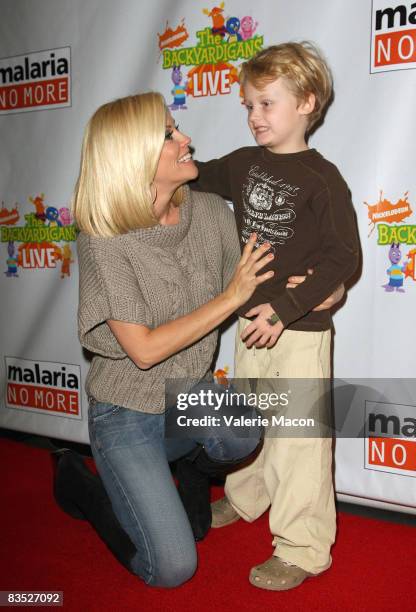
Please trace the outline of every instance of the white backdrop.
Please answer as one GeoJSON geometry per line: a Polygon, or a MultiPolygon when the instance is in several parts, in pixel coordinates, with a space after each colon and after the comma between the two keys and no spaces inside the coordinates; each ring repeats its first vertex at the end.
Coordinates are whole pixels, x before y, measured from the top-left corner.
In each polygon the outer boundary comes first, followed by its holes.
{"type": "MultiPolygon", "coordinates": [[[[204,160],[252,143],[234,79],[236,65],[259,47],[290,40],[312,40],[321,48],[333,69],[336,95],[324,123],[309,143],[338,165],[351,188],[361,237],[363,258],[362,275],[349,293],[346,305],[335,315],[336,330],[334,364],[337,378],[398,379],[385,408],[404,417],[416,416],[414,394],[398,380],[414,377],[414,316],[416,301],[415,263],[416,233],[413,114],[416,100],[415,39],[411,2],[402,1],[398,10],[387,0],[291,0],[228,0],[222,5],[202,0],[182,1],[159,0],[151,4],[142,0],[3,0],[0,28],[0,254],[2,270],[0,281],[2,317],[0,343],[0,426],[88,442],[86,419],[87,403],[82,387],[88,368],[76,335],[77,272],[74,228],[67,209],[78,169],[81,139],[85,123],[96,108],[109,99],[151,89],[162,91],[169,105],[173,103],[173,77],[178,88],[187,88],[185,107],[173,111],[183,130],[192,136],[197,158],[204,160]],[[402,292],[385,290],[392,272],[389,258],[391,242],[400,243],[397,268],[407,262],[402,292]],[[235,16],[240,22],[240,35],[213,36],[211,28],[235,16]],[[219,46],[229,55],[213,73],[203,65],[218,59],[219,46]],[[180,61],[182,80],[169,66],[180,61]]],[[[372,504],[388,502],[416,512],[416,444],[411,435],[403,448],[371,463],[368,443],[361,439],[338,440],[336,455],[336,481],[338,493],[372,504]]],[[[233,329],[223,336],[217,366],[232,371],[233,329]]],[[[354,406],[364,421],[367,397],[357,395],[354,406]]]]}

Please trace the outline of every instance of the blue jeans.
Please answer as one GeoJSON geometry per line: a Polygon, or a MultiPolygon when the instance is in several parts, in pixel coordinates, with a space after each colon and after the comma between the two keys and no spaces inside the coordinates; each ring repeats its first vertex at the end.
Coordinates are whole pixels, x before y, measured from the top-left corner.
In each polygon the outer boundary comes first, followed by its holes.
{"type": "Polygon", "coordinates": [[[257,447],[262,433],[260,428],[251,432],[250,438],[227,436],[223,427],[212,427],[212,436],[207,437],[206,431],[203,439],[165,439],[165,415],[145,413],[128,409],[114,404],[99,402],[90,397],[89,428],[91,447],[97,468],[112,503],[113,509],[120,523],[135,545],[137,552],[132,561],[132,571],[150,585],[168,587],[178,586],[193,576],[197,566],[197,557],[193,533],[170,472],[169,463],[193,450],[200,443],[211,458],[232,461],[246,457],[257,447]]]}

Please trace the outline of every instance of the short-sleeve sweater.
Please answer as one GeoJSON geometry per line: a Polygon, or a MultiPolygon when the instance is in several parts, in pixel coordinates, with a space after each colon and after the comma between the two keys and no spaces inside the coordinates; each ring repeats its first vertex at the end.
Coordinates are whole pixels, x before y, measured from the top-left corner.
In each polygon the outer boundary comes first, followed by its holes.
{"type": "Polygon", "coordinates": [[[232,212],[221,198],[212,194],[191,192],[186,186],[177,225],[158,225],[148,228],[135,230],[110,238],[94,237],[81,232],[77,242],[80,276],[78,322],[80,343],[94,354],[86,382],[86,393],[98,400],[149,413],[162,413],[165,409],[165,380],[171,378],[201,379],[209,372],[217,342],[217,330],[212,331],[195,343],[147,370],[140,369],[125,353],[106,323],[109,319],[137,323],[154,328],[189,313],[218,295],[231,279],[240,255],[237,232],[232,212]]]}

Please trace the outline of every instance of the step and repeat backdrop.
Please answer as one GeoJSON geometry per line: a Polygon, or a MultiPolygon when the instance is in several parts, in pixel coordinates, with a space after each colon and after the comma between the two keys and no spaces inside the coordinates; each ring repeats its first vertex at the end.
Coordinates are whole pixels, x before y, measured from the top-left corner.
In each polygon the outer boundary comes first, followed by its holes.
{"type": "MultiPolygon", "coordinates": [[[[139,91],[160,90],[182,130],[192,136],[196,159],[206,160],[253,143],[241,102],[237,67],[265,46],[291,40],[311,40],[323,51],[334,73],[335,95],[324,122],[309,143],[339,166],[352,192],[361,239],[362,266],[342,308],[335,313],[334,374],[337,380],[334,401],[342,404],[344,424],[352,413],[360,426],[358,435],[340,436],[336,445],[336,487],[340,498],[416,511],[416,400],[414,391],[416,279],[416,177],[414,169],[414,110],[416,106],[416,7],[411,1],[369,0],[255,0],[202,0],[146,2],[142,0],[3,0],[0,28],[0,276],[1,313],[0,340],[0,427],[87,442],[87,402],[83,387],[89,363],[77,340],[78,279],[75,226],[68,207],[79,166],[80,147],[84,126],[95,109],[104,102],[139,91]]],[[[223,334],[216,367],[220,375],[233,373],[233,326],[223,334]]]]}

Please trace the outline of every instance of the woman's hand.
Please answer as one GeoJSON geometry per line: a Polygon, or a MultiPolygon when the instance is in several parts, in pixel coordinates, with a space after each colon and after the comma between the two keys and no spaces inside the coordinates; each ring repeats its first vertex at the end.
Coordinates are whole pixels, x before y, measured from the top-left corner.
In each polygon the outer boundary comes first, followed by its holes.
{"type": "Polygon", "coordinates": [[[241,258],[234,275],[224,293],[225,296],[232,301],[236,309],[247,301],[253,294],[257,286],[273,277],[274,271],[269,271],[258,276],[256,275],[262,268],[273,260],[274,256],[272,253],[266,254],[271,245],[267,242],[254,251],[254,247],[257,237],[253,232],[244,248],[241,258]]]}
{"type": "MultiPolygon", "coordinates": [[[[326,310],[331,308],[337,303],[341,300],[345,293],[345,287],[342,283],[335,291],[320,304],[313,309],[313,311],[319,311],[326,310]]],[[[304,282],[306,278],[306,274],[305,276],[292,276],[288,278],[288,283],[286,284],[286,288],[296,288],[300,284],[304,282]]],[[[313,274],[313,269],[308,269],[307,273],[309,275],[313,274]]]]}

